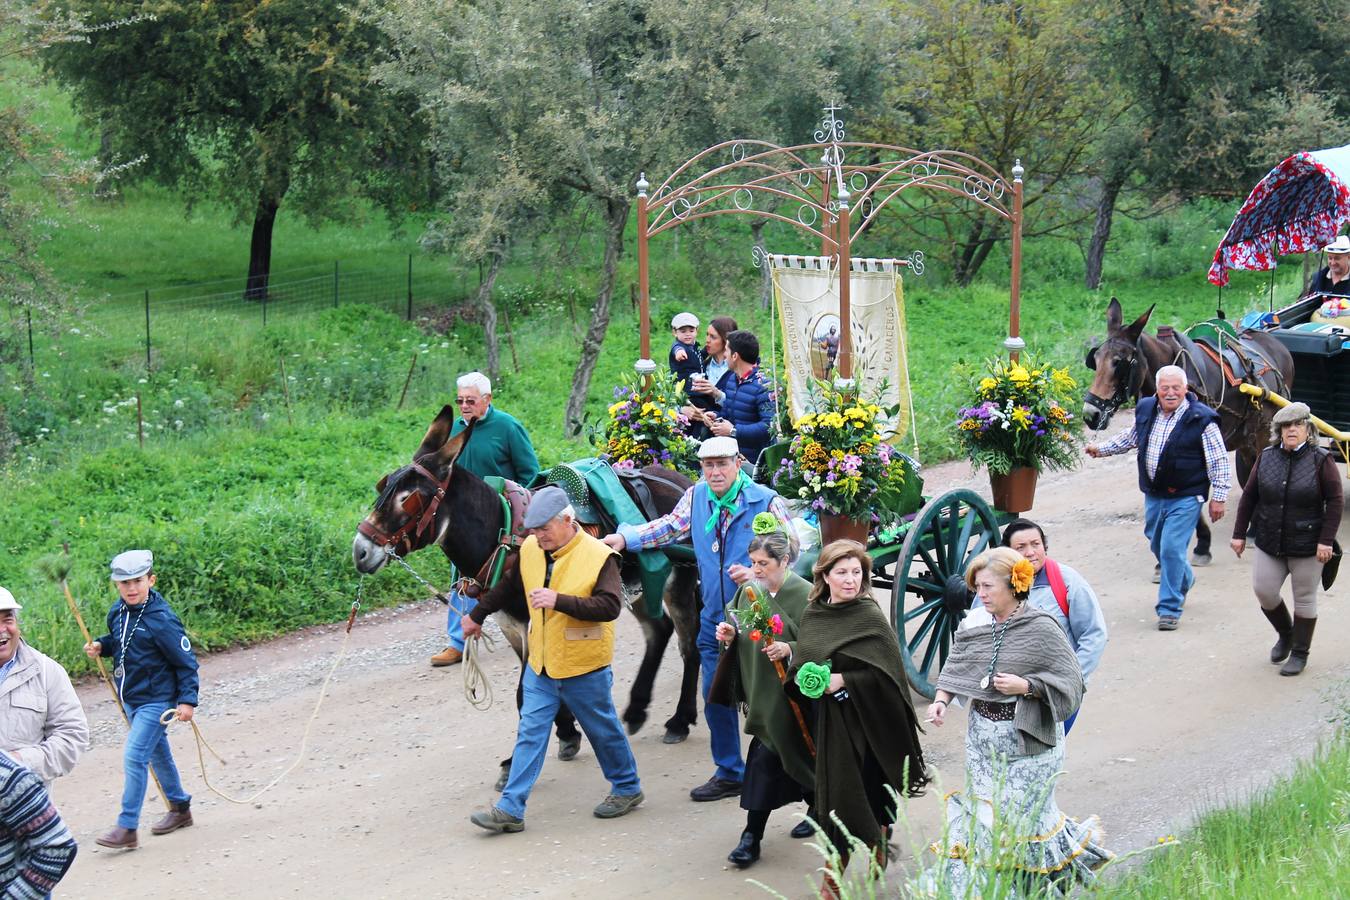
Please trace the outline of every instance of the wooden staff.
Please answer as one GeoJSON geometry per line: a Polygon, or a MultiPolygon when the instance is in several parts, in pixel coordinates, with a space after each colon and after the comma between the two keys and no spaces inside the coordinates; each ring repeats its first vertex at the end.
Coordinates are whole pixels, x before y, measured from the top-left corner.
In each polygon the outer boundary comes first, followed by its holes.
{"type": "MultiPolygon", "coordinates": [[[[49,561],[51,565],[51,572],[62,588],[69,608],[73,614],[87,644],[93,643],[93,639],[86,625],[70,590],[66,578],[69,571],[69,555],[68,544],[64,544],[65,555],[49,561]]],[[[125,708],[100,656],[94,659],[103,681],[107,686],[118,710],[129,730],[130,724],[125,708]]],[[[164,791],[152,765],[148,770],[168,811],[174,810],[164,791]]]]}
{"type": "MultiPolygon", "coordinates": [[[[789,697],[787,701],[793,712],[805,743],[812,756],[816,757],[816,749],[812,737],[799,707],[794,700],[789,697]]],[[[787,682],[787,676],[785,668],[780,660],[772,660],[781,684],[787,682]]],[[[763,634],[766,648],[774,643],[774,639],[771,633],[766,632],[763,634]]]]}

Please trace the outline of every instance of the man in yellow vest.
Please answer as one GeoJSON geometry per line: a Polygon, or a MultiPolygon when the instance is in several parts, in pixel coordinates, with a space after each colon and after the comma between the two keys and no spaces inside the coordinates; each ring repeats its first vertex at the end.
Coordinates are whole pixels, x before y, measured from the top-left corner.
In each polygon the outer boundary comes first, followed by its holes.
{"type": "Polygon", "coordinates": [[[518,568],[482,597],[462,622],[466,636],[478,633],[487,615],[499,609],[512,594],[524,594],[530,610],[527,662],[522,681],[523,695],[517,739],[507,783],[496,806],[472,813],[471,822],[496,833],[523,831],[526,800],[544,764],[550,728],[561,702],[566,702],[590,742],[612,791],[593,811],[598,818],[616,818],[629,812],[643,801],[634,757],[612,700],[614,624],[622,609],[622,584],[617,554],[602,542],[581,531],[563,489],[551,485],[533,494],[523,525],[532,532],[521,546],[518,568]]]}

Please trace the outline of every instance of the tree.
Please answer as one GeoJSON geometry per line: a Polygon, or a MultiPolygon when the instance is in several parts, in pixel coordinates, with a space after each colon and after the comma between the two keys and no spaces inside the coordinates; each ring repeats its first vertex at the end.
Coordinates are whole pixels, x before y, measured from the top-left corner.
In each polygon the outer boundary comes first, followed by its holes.
{"type": "Polygon", "coordinates": [[[1087,256],[1086,281],[1088,288],[1098,287],[1112,219],[1123,190],[1132,182],[1145,198],[1240,197],[1279,160],[1299,150],[1335,145],[1348,137],[1342,124],[1350,113],[1350,93],[1340,81],[1350,27],[1344,4],[1312,4],[1289,0],[1266,0],[1260,4],[1229,0],[1119,0],[1106,7],[1097,37],[1098,54],[1113,92],[1130,103],[1123,126],[1101,144],[1095,226],[1087,256]]]}
{"type": "MultiPolygon", "coordinates": [[[[726,4],[713,0],[492,0],[466,5],[446,0],[389,0],[378,20],[393,38],[401,64],[381,68],[383,81],[416,93],[437,121],[439,156],[450,156],[445,144],[456,131],[471,135],[471,151],[488,173],[514,172],[534,186],[541,210],[567,195],[583,197],[600,214],[603,242],[594,307],[572,380],[563,423],[568,434],[580,432],[590,380],[607,330],[615,278],[639,173],[665,173],[707,145],[737,134],[775,140],[792,113],[813,108],[831,89],[831,77],[823,61],[831,48],[825,3],[800,3],[789,14],[773,12],[772,4],[726,4]]],[[[492,183],[462,182],[452,203],[462,214],[492,183]]]]}
{"type": "MultiPolygon", "coordinates": [[[[1096,140],[1119,116],[1123,106],[1105,91],[1095,65],[1092,36],[1099,4],[1093,0],[900,0],[893,5],[897,17],[913,25],[912,49],[896,54],[886,93],[887,107],[865,128],[868,138],[910,147],[962,151],[980,157],[1006,176],[1019,158],[1029,173],[1024,196],[1024,236],[1059,233],[1088,214],[1074,199],[1076,184],[1086,173],[1096,140]]],[[[923,240],[943,244],[957,283],[969,284],[995,246],[1008,236],[1003,222],[981,209],[904,195],[909,206],[924,213],[907,226],[923,240]]]]}
{"type": "Polygon", "coordinates": [[[355,197],[363,192],[397,216],[421,187],[421,150],[424,132],[413,101],[372,83],[368,70],[389,51],[382,33],[346,4],[290,0],[219,3],[173,0],[136,3],[123,0],[64,0],[64,10],[95,23],[142,8],[153,12],[156,21],[89,35],[88,43],[56,45],[43,53],[45,64],[72,90],[78,109],[104,132],[109,145],[126,155],[144,154],[147,162],[137,173],[181,190],[189,204],[211,197],[233,210],[238,223],[252,221],[252,233],[246,295],[256,299],[266,296],[270,269],[273,227],[284,202],[314,223],[351,214],[355,197]]]}

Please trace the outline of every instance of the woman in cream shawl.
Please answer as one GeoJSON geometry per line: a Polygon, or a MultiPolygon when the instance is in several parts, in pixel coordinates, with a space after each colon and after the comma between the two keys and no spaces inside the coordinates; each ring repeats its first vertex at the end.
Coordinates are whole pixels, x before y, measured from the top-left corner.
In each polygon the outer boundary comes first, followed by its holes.
{"type": "Polygon", "coordinates": [[[1055,780],[1063,767],[1064,722],[1080,704],[1084,687],[1076,657],[1053,616],[1025,604],[1035,573],[1030,563],[1006,547],[979,554],[966,573],[967,586],[976,592],[983,606],[966,615],[940,676],[935,699],[928,709],[928,722],[943,726],[949,707],[958,697],[970,702],[966,748],[968,791],[948,795],[946,846],[936,842],[931,848],[946,858],[945,885],[954,896],[965,896],[972,876],[971,866],[986,867],[999,879],[1010,878],[1009,888],[1034,890],[1040,879],[1092,882],[1095,870],[1113,856],[1098,844],[1102,837],[1094,816],[1081,824],[1060,812],[1055,799],[1055,780]],[[995,852],[994,846],[1011,846],[1012,859],[995,852]]]}

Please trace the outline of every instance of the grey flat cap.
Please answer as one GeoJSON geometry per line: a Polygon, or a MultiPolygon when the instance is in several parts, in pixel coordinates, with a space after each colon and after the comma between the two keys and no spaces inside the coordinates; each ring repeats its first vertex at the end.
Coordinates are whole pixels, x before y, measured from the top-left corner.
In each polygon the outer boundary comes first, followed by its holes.
{"type": "Polygon", "coordinates": [[[138,578],[146,574],[153,568],[153,556],[150,550],[129,550],[117,555],[110,564],[111,579],[115,581],[125,581],[138,578]]]}
{"type": "Polygon", "coordinates": [[[1278,411],[1271,420],[1274,425],[1280,425],[1308,420],[1311,416],[1311,410],[1307,404],[1300,402],[1292,402],[1278,411]]]}
{"type": "Polygon", "coordinates": [[[563,489],[555,485],[549,485],[533,493],[525,514],[523,524],[527,528],[538,528],[545,525],[561,513],[570,505],[569,498],[563,489]]]}

